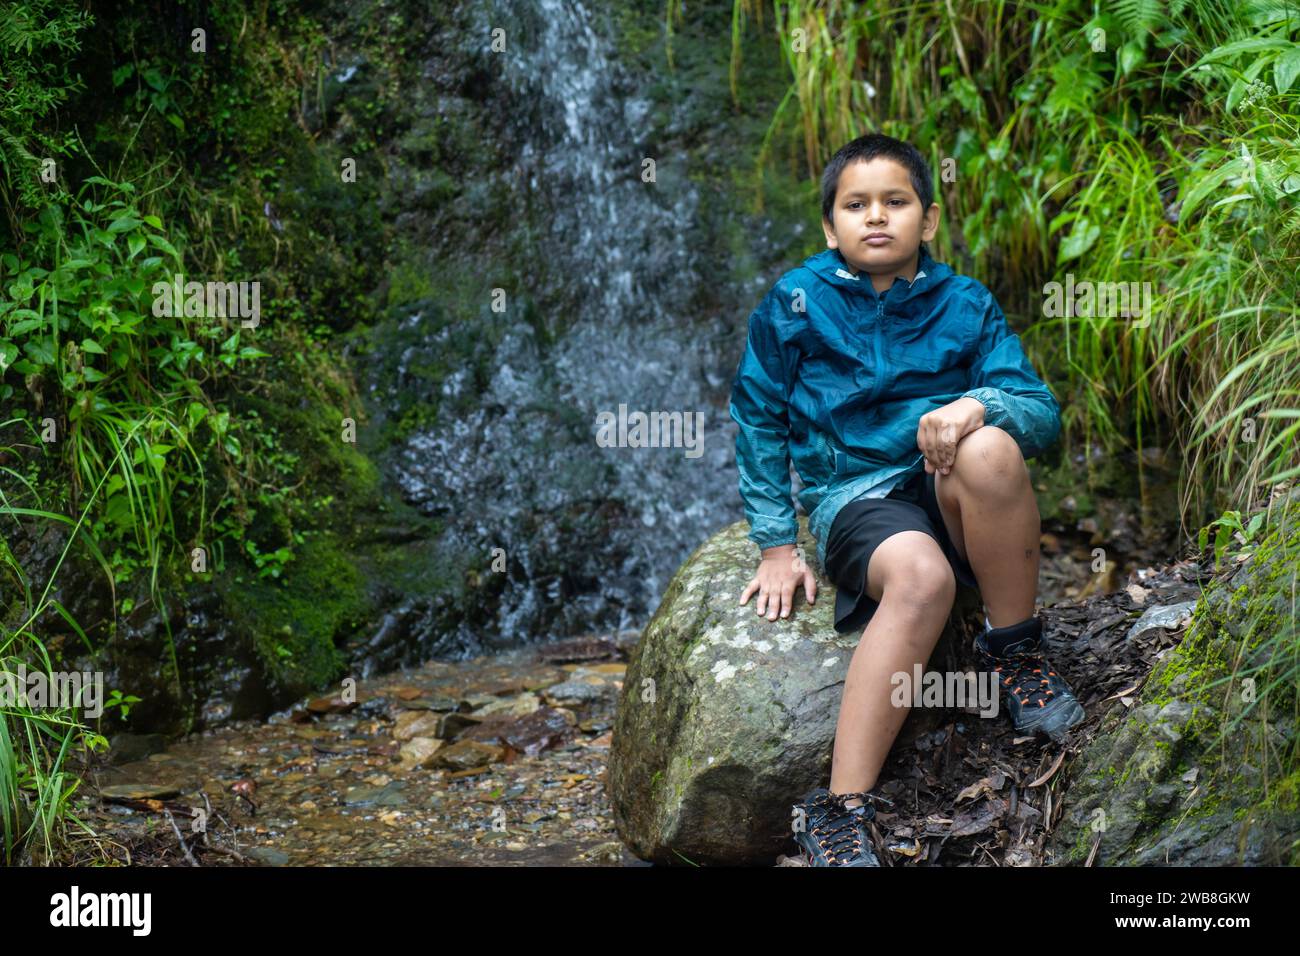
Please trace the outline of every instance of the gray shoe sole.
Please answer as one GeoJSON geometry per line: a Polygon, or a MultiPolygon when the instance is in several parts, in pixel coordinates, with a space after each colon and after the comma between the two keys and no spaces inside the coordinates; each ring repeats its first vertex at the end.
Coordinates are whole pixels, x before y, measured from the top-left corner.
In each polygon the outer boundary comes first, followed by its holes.
{"type": "Polygon", "coordinates": [[[1085,719],[1086,713],[1076,699],[1062,704],[1048,713],[1024,721],[1015,728],[1019,731],[1043,733],[1056,742],[1061,742],[1067,731],[1085,719]]]}

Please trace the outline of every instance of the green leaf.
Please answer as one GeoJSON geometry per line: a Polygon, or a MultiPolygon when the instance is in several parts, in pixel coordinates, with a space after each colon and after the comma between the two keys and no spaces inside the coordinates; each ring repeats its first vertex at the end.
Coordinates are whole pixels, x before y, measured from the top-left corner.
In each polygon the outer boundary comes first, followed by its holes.
{"type": "Polygon", "coordinates": [[[30,357],[44,365],[53,365],[55,361],[52,339],[39,339],[26,342],[23,349],[30,357]]]}
{"type": "Polygon", "coordinates": [[[131,235],[128,239],[128,246],[129,252],[128,259],[133,259],[146,247],[147,241],[142,235],[131,235]]]}
{"type": "Polygon", "coordinates": [[[108,230],[111,233],[120,233],[130,231],[137,228],[141,225],[141,220],[126,216],[114,219],[109,225],[108,230]]]}
{"type": "Polygon", "coordinates": [[[175,248],[169,241],[162,237],[154,234],[148,234],[148,239],[151,244],[167,253],[173,257],[179,258],[179,254],[175,248]]]}
{"type": "Polygon", "coordinates": [[[1219,200],[1210,207],[1211,209],[1245,200],[1251,200],[1254,198],[1251,194],[1245,193],[1236,193],[1219,200]]]}
{"type": "Polygon", "coordinates": [[[1291,87],[1300,71],[1300,45],[1297,45],[1279,56],[1274,66],[1275,85],[1279,94],[1285,94],[1291,87]]]}
{"type": "Polygon", "coordinates": [[[1067,261],[1078,257],[1082,255],[1095,244],[1100,235],[1101,230],[1099,225],[1092,224],[1086,219],[1081,218],[1076,222],[1073,231],[1062,241],[1058,255],[1058,261],[1067,261]]]}
{"type": "Polygon", "coordinates": [[[1275,38],[1263,37],[1256,37],[1234,42],[1217,47],[1205,55],[1189,69],[1194,69],[1199,65],[1219,60],[1229,59],[1240,53],[1270,50],[1284,50],[1291,46],[1287,41],[1275,38]]]}
{"type": "Polygon", "coordinates": [[[86,338],[81,341],[81,346],[84,351],[95,354],[107,354],[106,352],[98,342],[90,338],[86,338]]]}
{"type": "Polygon", "coordinates": [[[1223,185],[1228,178],[1241,170],[1240,161],[1229,161],[1207,173],[1202,173],[1199,182],[1190,177],[1184,183],[1183,203],[1179,215],[1180,221],[1190,221],[1193,213],[1210,193],[1223,185]]]}
{"type": "MultiPolygon", "coordinates": [[[[21,336],[34,329],[43,327],[46,323],[43,317],[38,316],[33,319],[28,319],[12,324],[8,330],[8,334],[15,338],[21,336]]],[[[22,313],[37,314],[30,311],[32,310],[16,310],[13,314],[15,317],[22,313]]]]}
{"type": "Polygon", "coordinates": [[[1225,111],[1231,113],[1242,100],[1248,89],[1248,85],[1244,79],[1237,79],[1230,88],[1227,97],[1225,105],[1225,111]]]}
{"type": "Polygon", "coordinates": [[[1144,51],[1141,44],[1131,41],[1121,46],[1118,57],[1121,74],[1126,76],[1132,73],[1144,63],[1144,51]]]}

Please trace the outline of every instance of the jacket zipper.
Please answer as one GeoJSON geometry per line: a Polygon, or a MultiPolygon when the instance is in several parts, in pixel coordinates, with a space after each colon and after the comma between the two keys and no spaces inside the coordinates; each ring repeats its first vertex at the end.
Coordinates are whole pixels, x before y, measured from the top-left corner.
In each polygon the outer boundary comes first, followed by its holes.
{"type": "Polygon", "coordinates": [[[884,375],[883,362],[882,333],[881,327],[883,318],[883,296],[877,292],[877,311],[873,337],[874,343],[875,380],[868,400],[868,404],[872,403],[882,388],[884,375]]]}
{"type": "Polygon", "coordinates": [[[827,462],[830,476],[833,477],[835,473],[835,454],[833,449],[831,448],[828,436],[819,429],[814,426],[813,431],[818,453],[823,460],[827,462]]]}

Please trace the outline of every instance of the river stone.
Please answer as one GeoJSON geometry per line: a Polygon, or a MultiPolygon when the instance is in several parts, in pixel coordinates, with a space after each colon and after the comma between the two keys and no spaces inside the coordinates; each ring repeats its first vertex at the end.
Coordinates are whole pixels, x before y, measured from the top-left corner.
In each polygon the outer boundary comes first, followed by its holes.
{"type": "Polygon", "coordinates": [[[167,736],[161,733],[139,734],[120,732],[110,737],[109,763],[113,765],[119,765],[144,759],[151,755],[165,751],[167,744],[167,736]]]}
{"type": "Polygon", "coordinates": [[[544,691],[547,701],[554,704],[572,706],[596,703],[608,697],[612,699],[618,693],[615,684],[602,681],[590,682],[580,679],[572,679],[549,687],[544,691]]]}
{"type": "Polygon", "coordinates": [[[408,740],[402,746],[399,752],[399,758],[405,768],[417,767],[422,768],[431,766],[436,755],[446,742],[434,738],[417,736],[408,740]]]}
{"type": "Polygon", "coordinates": [[[349,788],[342,797],[342,804],[349,806],[382,806],[389,807],[405,805],[407,801],[402,792],[404,784],[400,781],[393,780],[382,786],[360,786],[349,788]]]}
{"type": "MultiPolygon", "coordinates": [[[[629,661],[616,717],[608,769],[608,788],[618,835],[639,858],[665,864],[773,864],[779,853],[790,850],[790,805],[810,789],[828,784],[834,736],[844,678],[861,634],[838,635],[833,626],[834,588],[816,566],[816,545],[800,516],[798,543],[818,577],[816,604],[810,607],[800,590],[789,618],[772,621],[755,613],[755,597],[742,607],[738,600],[761,558],[744,521],[730,525],[702,544],[677,571],[629,661]]],[[[959,613],[970,613],[974,591],[959,587],[959,613]]],[[[914,710],[907,720],[927,719],[914,710]]]]}
{"type": "Polygon", "coordinates": [[[467,740],[457,742],[443,748],[434,755],[431,766],[442,767],[453,770],[461,770],[479,767],[500,761],[505,755],[501,747],[478,741],[467,740]]]}
{"type": "Polygon", "coordinates": [[[284,852],[273,847],[265,846],[257,846],[245,850],[244,854],[255,859],[268,866],[285,866],[289,864],[290,857],[284,852]]]}
{"type": "Polygon", "coordinates": [[[442,718],[439,714],[429,711],[411,710],[404,711],[397,716],[392,734],[396,740],[405,741],[420,737],[433,737],[437,735],[442,718]]]}

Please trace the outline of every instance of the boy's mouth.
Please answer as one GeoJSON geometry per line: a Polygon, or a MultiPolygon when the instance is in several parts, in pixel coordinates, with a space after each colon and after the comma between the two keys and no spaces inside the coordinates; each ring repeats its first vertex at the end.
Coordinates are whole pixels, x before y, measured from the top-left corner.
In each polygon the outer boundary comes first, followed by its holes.
{"type": "Polygon", "coordinates": [[[865,237],[864,242],[869,245],[874,246],[882,245],[892,241],[891,237],[883,233],[872,233],[865,237]]]}

